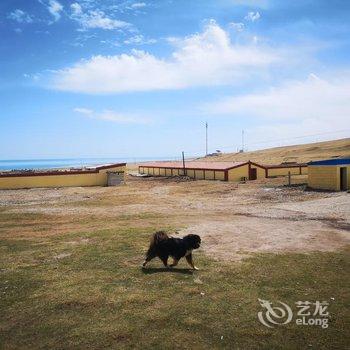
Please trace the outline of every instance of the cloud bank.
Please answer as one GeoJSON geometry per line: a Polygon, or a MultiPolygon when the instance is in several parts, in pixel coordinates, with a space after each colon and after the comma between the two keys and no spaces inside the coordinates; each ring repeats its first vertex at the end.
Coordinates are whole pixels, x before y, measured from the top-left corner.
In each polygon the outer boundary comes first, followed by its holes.
{"type": "Polygon", "coordinates": [[[280,86],[271,88],[267,91],[259,93],[236,96],[226,98],[218,102],[206,105],[203,109],[211,113],[218,114],[240,115],[244,114],[255,117],[276,120],[309,120],[346,122],[350,114],[350,76],[347,76],[330,79],[322,79],[311,73],[305,81],[290,81],[280,86]]]}
{"type": "Polygon", "coordinates": [[[129,54],[124,54],[112,56],[105,56],[99,55],[87,60],[83,60],[70,67],[65,68],[56,72],[50,83],[50,87],[60,90],[95,94],[102,93],[117,93],[133,91],[146,91],[166,89],[176,89],[200,86],[209,86],[235,83],[240,82],[265,69],[271,64],[279,60],[278,54],[270,49],[252,44],[242,45],[232,44],[228,33],[212,20],[205,27],[203,32],[180,39],[174,38],[169,41],[174,48],[172,55],[168,58],[160,58],[144,51],[134,50],[129,54]]]}
{"type": "MultiPolygon", "coordinates": [[[[281,145],[297,143],[301,141],[313,142],[327,139],[331,133],[335,137],[347,137],[349,133],[350,97],[350,74],[339,74],[333,73],[332,78],[324,79],[312,74],[305,80],[297,81],[289,81],[279,86],[273,87],[261,92],[229,97],[225,98],[218,102],[208,103],[200,107],[203,114],[222,116],[244,120],[255,120],[252,127],[246,129],[249,145],[254,147],[255,142],[260,140],[281,139],[281,145]],[[318,133],[326,135],[322,137],[300,138],[301,135],[313,135],[318,133]],[[292,140],[291,137],[299,137],[299,140],[292,140]]],[[[277,146],[276,142],[264,142],[263,146],[277,146]]]]}

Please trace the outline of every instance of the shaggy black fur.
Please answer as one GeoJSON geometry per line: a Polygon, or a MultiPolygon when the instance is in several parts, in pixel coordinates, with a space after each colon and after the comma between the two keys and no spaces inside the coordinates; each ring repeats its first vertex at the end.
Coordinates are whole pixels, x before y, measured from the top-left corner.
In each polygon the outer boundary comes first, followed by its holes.
{"type": "Polygon", "coordinates": [[[190,234],[181,239],[182,238],[176,238],[170,237],[163,231],[158,231],[152,236],[150,245],[148,250],[146,254],[146,258],[142,266],[145,267],[148,262],[154,258],[159,257],[167,268],[168,264],[168,259],[170,255],[175,261],[168,267],[176,266],[178,262],[182,257],[186,257],[187,263],[194,269],[198,269],[193,265],[192,254],[192,250],[200,248],[201,239],[199,235],[190,234]]]}

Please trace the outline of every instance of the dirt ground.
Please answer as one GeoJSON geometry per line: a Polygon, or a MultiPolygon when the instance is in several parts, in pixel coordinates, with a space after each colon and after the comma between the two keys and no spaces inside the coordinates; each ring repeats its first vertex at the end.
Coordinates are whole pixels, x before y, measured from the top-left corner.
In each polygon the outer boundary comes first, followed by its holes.
{"type": "MultiPolygon", "coordinates": [[[[0,212],[10,214],[32,213],[43,215],[46,221],[56,224],[44,230],[37,229],[36,235],[49,235],[63,233],[76,229],[90,230],[99,227],[110,227],[111,222],[123,224],[126,220],[137,226],[146,226],[150,222],[160,229],[170,227],[179,232],[173,235],[193,233],[201,235],[203,242],[201,249],[214,259],[239,260],[256,252],[293,252],[334,251],[350,243],[350,195],[346,193],[316,192],[306,190],[304,185],[286,186],[286,179],[264,179],[241,184],[213,181],[195,181],[170,178],[139,178],[128,176],[126,184],[118,187],[85,187],[46,189],[0,190],[0,212]]],[[[7,230],[6,235],[25,237],[27,227],[17,227],[15,231],[7,230]]],[[[305,182],[305,177],[298,177],[293,182],[305,182]]]]}

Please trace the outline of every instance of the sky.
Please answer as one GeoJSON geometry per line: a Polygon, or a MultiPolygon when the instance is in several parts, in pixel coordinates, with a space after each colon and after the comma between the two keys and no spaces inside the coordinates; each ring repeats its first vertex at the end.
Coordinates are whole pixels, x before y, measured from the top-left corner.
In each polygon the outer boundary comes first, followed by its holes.
{"type": "Polygon", "coordinates": [[[350,1],[329,0],[144,0],[1,0],[0,5],[0,159],[62,158],[85,157],[179,157],[183,150],[187,156],[205,154],[205,123],[208,123],[209,151],[235,152],[242,147],[242,130],[244,130],[244,150],[251,150],[277,146],[350,137],[350,1]]]}

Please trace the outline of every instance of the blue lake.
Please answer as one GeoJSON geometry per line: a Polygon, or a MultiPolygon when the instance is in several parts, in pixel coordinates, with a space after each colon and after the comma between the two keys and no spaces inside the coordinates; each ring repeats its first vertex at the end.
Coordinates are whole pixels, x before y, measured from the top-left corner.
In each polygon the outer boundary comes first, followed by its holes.
{"type": "Polygon", "coordinates": [[[141,157],[137,158],[74,158],[52,159],[38,159],[16,160],[0,160],[0,170],[11,170],[34,169],[41,169],[64,168],[75,167],[90,166],[102,164],[113,163],[118,163],[125,162],[132,163],[155,160],[175,160],[174,158],[168,157],[141,157]]]}

